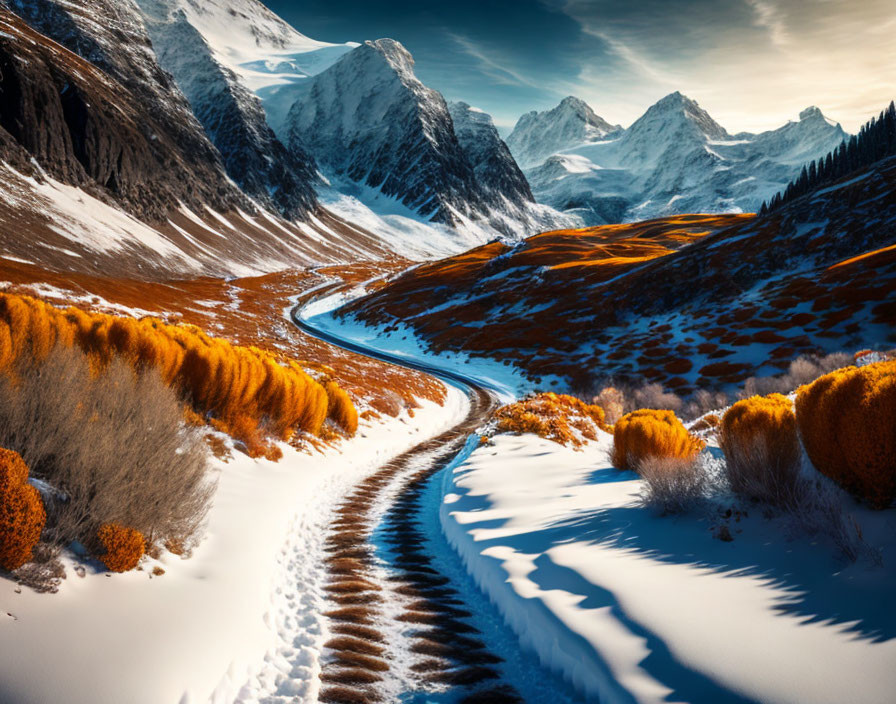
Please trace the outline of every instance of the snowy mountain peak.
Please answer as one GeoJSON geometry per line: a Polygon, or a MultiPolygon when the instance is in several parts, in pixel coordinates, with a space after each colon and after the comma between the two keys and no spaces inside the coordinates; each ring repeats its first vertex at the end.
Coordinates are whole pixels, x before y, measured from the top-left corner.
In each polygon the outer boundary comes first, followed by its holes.
{"type": "Polygon", "coordinates": [[[622,128],[610,124],[595,113],[589,105],[580,99],[570,95],[552,110],[543,112],[530,112],[523,115],[507,140],[507,145],[519,163],[525,166],[530,166],[541,162],[551,154],[604,138],[609,134],[622,128]]]}
{"type": "Polygon", "coordinates": [[[695,101],[677,91],[666,96],[649,108],[644,115],[631,126],[629,132],[636,132],[643,126],[661,121],[671,126],[673,123],[686,124],[693,126],[708,139],[727,139],[729,135],[724,128],[720,125],[695,101]]]}
{"type": "Polygon", "coordinates": [[[413,70],[415,62],[409,51],[398,41],[388,38],[384,38],[376,40],[364,42],[364,47],[371,49],[380,55],[388,62],[389,66],[401,75],[405,79],[411,79],[416,80],[413,70]]]}
{"type": "Polygon", "coordinates": [[[799,117],[800,121],[807,120],[815,118],[820,118],[825,119],[821,111],[818,107],[814,106],[810,106],[800,112],[799,117]]]}

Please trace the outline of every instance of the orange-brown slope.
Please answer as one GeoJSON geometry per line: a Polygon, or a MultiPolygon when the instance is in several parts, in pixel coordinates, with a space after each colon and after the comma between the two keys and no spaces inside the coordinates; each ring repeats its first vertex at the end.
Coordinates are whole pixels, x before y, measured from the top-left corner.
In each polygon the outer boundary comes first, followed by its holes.
{"type": "Polygon", "coordinates": [[[686,395],[700,388],[734,384],[751,375],[773,373],[798,354],[896,343],[896,313],[890,300],[896,295],[896,268],[891,247],[896,240],[896,158],[876,164],[859,183],[853,178],[804,198],[762,220],[751,216],[685,216],[640,223],[538,235],[513,248],[494,243],[461,256],[419,267],[346,309],[369,323],[407,322],[436,349],[456,349],[509,361],[535,378],[556,374],[567,385],[588,386],[608,377],[635,382],[659,382],[686,395]]]}
{"type": "Polygon", "coordinates": [[[58,305],[73,305],[87,309],[136,315],[151,314],[168,320],[194,324],[214,335],[239,343],[284,352],[298,360],[314,375],[333,377],[362,407],[367,406],[381,414],[395,415],[403,409],[416,407],[415,398],[443,400],[445,387],[426,375],[385,364],[337,348],[299,333],[284,316],[294,296],[301,298],[324,277],[340,278],[352,284],[407,266],[402,260],[319,269],[317,273],[307,270],[295,270],[231,280],[210,277],[159,282],[48,271],[30,264],[0,258],[0,281],[3,289],[35,295],[58,305]]]}

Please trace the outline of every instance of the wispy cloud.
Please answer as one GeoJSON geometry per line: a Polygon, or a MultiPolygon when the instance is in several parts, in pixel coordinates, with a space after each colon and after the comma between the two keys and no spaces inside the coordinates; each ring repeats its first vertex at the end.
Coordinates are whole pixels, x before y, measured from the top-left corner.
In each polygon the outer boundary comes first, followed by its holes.
{"type": "Polygon", "coordinates": [[[755,24],[768,30],[769,38],[772,44],[780,48],[785,48],[791,44],[791,38],[787,28],[783,13],[779,7],[768,0],[744,0],[755,14],[755,24]]]}
{"type": "Polygon", "coordinates": [[[494,52],[486,50],[479,44],[468,37],[450,32],[448,36],[464,53],[477,61],[482,72],[499,84],[526,86],[533,88],[544,88],[528,77],[509,66],[505,59],[494,52]]]}
{"type": "Polygon", "coordinates": [[[652,61],[630,44],[623,41],[607,32],[583,24],[583,32],[600,40],[612,54],[619,58],[638,74],[642,77],[664,85],[675,85],[680,78],[659,64],[652,61]]]}

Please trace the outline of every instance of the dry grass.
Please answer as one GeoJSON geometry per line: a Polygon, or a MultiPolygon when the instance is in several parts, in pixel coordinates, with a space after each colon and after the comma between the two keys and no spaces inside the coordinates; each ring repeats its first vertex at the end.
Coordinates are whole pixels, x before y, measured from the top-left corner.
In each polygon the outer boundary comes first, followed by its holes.
{"type": "Polygon", "coordinates": [[[496,429],[498,433],[532,433],[561,444],[579,448],[586,442],[597,438],[597,430],[611,431],[605,421],[603,409],[599,406],[588,404],[572,396],[549,393],[541,393],[501,408],[495,411],[496,429]]]}
{"type": "Polygon", "coordinates": [[[845,368],[822,377],[799,390],[796,402],[796,420],[804,446],[811,461],[818,470],[875,508],[886,508],[896,497],[896,361],[885,361],[858,368],[845,368]]]}
{"type": "Polygon", "coordinates": [[[735,493],[750,499],[760,500],[778,506],[785,506],[792,502],[798,489],[798,480],[802,454],[791,401],[780,393],[764,397],[755,397],[735,403],[724,415],[719,436],[721,447],[724,453],[727,480],[735,493]]]}
{"type": "Polygon", "coordinates": [[[647,458],[672,458],[686,460],[692,460],[702,449],[705,443],[689,434],[673,412],[648,409],[641,409],[625,416],[614,426],[614,441],[610,459],[614,467],[623,470],[636,470],[640,463],[647,458]]]}
{"type": "Polygon", "coordinates": [[[0,444],[19,452],[32,469],[32,475],[47,484],[47,539],[61,547],[75,540],[98,550],[97,531],[103,523],[118,523],[141,532],[152,543],[174,542],[186,545],[204,518],[213,488],[207,480],[207,453],[199,430],[183,425],[180,400],[154,371],[136,372],[129,364],[114,359],[98,378],[86,358],[78,350],[63,348],[52,351],[41,365],[19,365],[14,376],[0,375],[0,444]]]}
{"type": "Polygon", "coordinates": [[[357,417],[349,397],[333,381],[329,391],[313,379],[293,360],[253,347],[243,347],[208,335],[193,325],[171,325],[150,317],[139,319],[86,312],[73,308],[63,311],[33,298],[0,293],[0,368],[8,368],[20,358],[41,362],[55,346],[78,348],[90,356],[96,369],[100,370],[116,358],[126,360],[136,369],[154,369],[166,383],[178,390],[200,416],[208,418],[218,428],[243,441],[253,456],[271,455],[263,440],[264,435],[287,441],[297,429],[319,435],[330,410],[347,432],[353,432],[357,425],[357,417]]]}
{"type": "Polygon", "coordinates": [[[386,364],[346,351],[302,334],[283,319],[283,312],[297,294],[308,291],[326,276],[359,284],[379,274],[404,268],[401,260],[371,262],[319,269],[315,272],[298,269],[233,280],[206,278],[158,282],[95,276],[70,272],[61,273],[22,263],[0,259],[0,279],[11,283],[6,290],[52,297],[62,305],[90,306],[94,310],[120,313],[120,306],[141,310],[170,322],[189,322],[243,346],[252,346],[300,360],[305,369],[323,379],[333,379],[355,399],[369,405],[381,414],[396,415],[406,408],[415,408],[417,397],[442,402],[445,396],[444,386],[427,375],[386,364]],[[53,293],[46,293],[48,285],[53,287],[53,293]]]}
{"type": "Polygon", "coordinates": [[[687,512],[700,502],[704,497],[708,486],[708,479],[695,458],[655,457],[648,456],[639,460],[635,469],[643,480],[639,501],[645,506],[657,510],[663,515],[687,512]]]}

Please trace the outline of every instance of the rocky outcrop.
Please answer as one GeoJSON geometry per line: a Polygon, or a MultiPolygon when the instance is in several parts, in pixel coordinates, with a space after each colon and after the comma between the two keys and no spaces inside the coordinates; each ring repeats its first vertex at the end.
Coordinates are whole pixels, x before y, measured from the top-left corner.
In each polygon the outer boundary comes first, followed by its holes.
{"type": "MultiPolygon", "coordinates": [[[[158,65],[139,13],[131,0],[86,0],[78,4],[51,0],[7,0],[7,5],[31,26],[5,10],[3,16],[18,32],[30,31],[29,42],[7,41],[7,53],[33,53],[38,65],[30,67],[18,61],[17,76],[33,86],[32,90],[47,93],[39,103],[49,116],[61,111],[63,123],[28,119],[22,130],[47,134],[46,148],[38,147],[35,156],[44,168],[78,184],[78,169],[73,169],[70,156],[77,161],[84,176],[118,200],[125,209],[143,219],[159,221],[181,202],[199,211],[206,205],[223,211],[239,206],[251,211],[254,206],[228,179],[219,153],[209,140],[171,76],[158,65]]],[[[29,110],[26,105],[7,110],[29,110]]]]}

